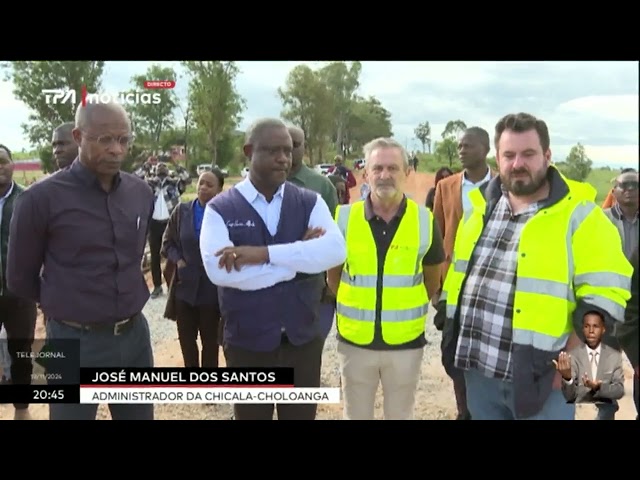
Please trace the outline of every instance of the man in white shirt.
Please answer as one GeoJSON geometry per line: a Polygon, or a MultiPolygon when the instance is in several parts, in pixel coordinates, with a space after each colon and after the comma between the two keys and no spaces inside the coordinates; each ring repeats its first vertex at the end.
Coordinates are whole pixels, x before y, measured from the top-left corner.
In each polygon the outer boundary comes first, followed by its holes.
{"type": "Polygon", "coordinates": [[[162,239],[172,212],[179,203],[181,195],[185,192],[187,186],[190,182],[188,171],[172,159],[168,158],[166,160],[173,162],[177,175],[171,176],[167,163],[161,161],[156,164],[155,169],[152,168],[152,158],[133,173],[145,180],[153,190],[155,199],[153,215],[150,223],[148,240],[151,257],[151,270],[154,287],[150,298],[156,298],[163,293],[162,285],[161,262],[160,254],[162,239]]]}
{"type": "MultiPolygon", "coordinates": [[[[228,367],[293,367],[295,387],[319,387],[323,342],[318,313],[325,281],[318,274],[343,263],[346,255],[345,241],[324,200],[316,193],[296,186],[286,181],[291,167],[293,143],[286,125],[278,119],[265,119],[257,122],[247,131],[244,152],[251,162],[249,174],[246,179],[213,199],[206,208],[200,236],[200,244],[204,267],[212,283],[218,286],[220,309],[225,322],[223,344],[228,367]]],[[[240,404],[233,407],[236,420],[269,420],[273,418],[274,405],[264,404],[252,405],[240,404]]],[[[279,420],[315,420],[317,405],[279,404],[277,408],[279,420]]]]}
{"type": "Polygon", "coordinates": [[[563,378],[562,391],[567,401],[573,403],[614,403],[624,396],[624,380],[622,356],[619,351],[601,342],[605,332],[604,319],[598,313],[588,313],[584,316],[583,331],[585,338],[585,344],[578,346],[568,353],[561,352],[557,361],[553,361],[563,378]]]}

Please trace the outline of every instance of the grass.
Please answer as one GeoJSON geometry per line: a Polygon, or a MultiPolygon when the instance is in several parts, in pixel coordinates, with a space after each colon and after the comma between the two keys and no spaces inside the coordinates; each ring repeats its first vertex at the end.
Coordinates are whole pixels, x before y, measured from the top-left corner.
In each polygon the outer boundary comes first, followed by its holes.
{"type": "Polygon", "coordinates": [[[587,178],[587,183],[589,183],[596,188],[598,193],[596,201],[600,206],[602,204],[612,187],[612,179],[617,175],[617,170],[599,169],[592,170],[587,178]]]}

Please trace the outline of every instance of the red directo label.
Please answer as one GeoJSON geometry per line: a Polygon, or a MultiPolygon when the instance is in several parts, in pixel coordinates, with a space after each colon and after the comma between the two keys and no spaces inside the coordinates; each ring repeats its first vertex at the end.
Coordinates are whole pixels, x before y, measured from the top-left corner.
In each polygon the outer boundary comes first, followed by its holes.
{"type": "Polygon", "coordinates": [[[172,89],[176,86],[176,82],[171,80],[163,81],[153,80],[155,81],[145,81],[144,84],[144,88],[149,89],[172,89]]]}

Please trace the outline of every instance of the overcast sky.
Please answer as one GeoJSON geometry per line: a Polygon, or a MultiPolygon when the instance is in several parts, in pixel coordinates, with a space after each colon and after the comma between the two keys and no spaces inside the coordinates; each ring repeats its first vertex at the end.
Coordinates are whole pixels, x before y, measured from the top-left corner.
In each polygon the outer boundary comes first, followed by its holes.
{"type": "MultiPolygon", "coordinates": [[[[483,126],[492,136],[496,121],[504,114],[525,111],[547,121],[551,135],[551,146],[554,160],[561,161],[566,157],[572,145],[581,142],[594,162],[618,166],[638,164],[638,62],[382,62],[364,61],[359,94],[376,96],[391,113],[395,138],[411,149],[420,148],[413,132],[418,124],[426,120],[431,123],[433,139],[439,138],[447,121],[461,119],[469,126],[483,126]]],[[[288,72],[297,64],[308,63],[313,67],[324,65],[317,62],[238,62],[241,71],[236,87],[247,102],[240,130],[257,118],[279,116],[282,108],[276,89],[284,85],[288,72]]],[[[12,95],[12,83],[0,81],[0,142],[17,151],[30,148],[20,126],[28,117],[28,109],[12,95]]],[[[107,62],[103,82],[105,92],[118,92],[128,89],[132,75],[143,74],[152,62],[107,62]]],[[[174,68],[182,74],[178,62],[155,62],[174,68]]],[[[177,91],[186,94],[186,83],[178,81],[177,91]]]]}

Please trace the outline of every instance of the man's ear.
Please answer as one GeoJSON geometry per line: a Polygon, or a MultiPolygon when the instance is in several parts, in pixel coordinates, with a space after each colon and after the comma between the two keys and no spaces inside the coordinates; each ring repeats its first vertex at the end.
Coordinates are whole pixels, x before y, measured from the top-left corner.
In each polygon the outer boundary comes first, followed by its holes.
{"type": "Polygon", "coordinates": [[[74,128],[72,131],[72,136],[77,146],[80,147],[81,143],[82,136],[82,132],[78,128],[74,128]]]}
{"type": "Polygon", "coordinates": [[[247,144],[243,146],[243,152],[246,158],[251,159],[253,149],[252,146],[253,145],[247,144]]]}

